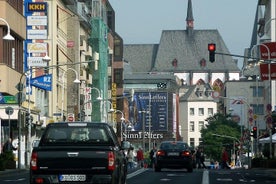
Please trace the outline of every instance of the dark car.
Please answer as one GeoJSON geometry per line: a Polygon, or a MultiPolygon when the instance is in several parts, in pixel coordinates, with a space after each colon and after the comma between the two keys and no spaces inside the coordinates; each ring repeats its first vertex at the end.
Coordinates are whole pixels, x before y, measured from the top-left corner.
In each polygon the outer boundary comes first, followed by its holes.
{"type": "Polygon", "coordinates": [[[160,172],[162,168],[182,169],[186,168],[188,172],[193,172],[193,167],[192,154],[187,143],[180,141],[165,141],[161,143],[159,148],[156,153],[155,166],[155,170],[156,172],[160,172]]]}
{"type": "Polygon", "coordinates": [[[105,123],[75,122],[63,123],[52,123],[47,126],[37,146],[33,148],[30,166],[30,184],[41,183],[94,183],[108,183],[110,184],[125,183],[127,174],[127,165],[124,153],[124,149],[128,148],[126,142],[119,143],[112,127],[105,123]]]}

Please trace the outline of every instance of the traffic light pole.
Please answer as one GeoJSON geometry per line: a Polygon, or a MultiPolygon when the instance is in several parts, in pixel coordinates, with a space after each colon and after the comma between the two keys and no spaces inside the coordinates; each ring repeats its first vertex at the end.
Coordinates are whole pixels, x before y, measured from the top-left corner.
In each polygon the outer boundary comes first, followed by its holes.
{"type": "Polygon", "coordinates": [[[260,58],[256,58],[247,56],[238,55],[234,54],[230,54],[226,53],[215,52],[215,55],[226,55],[235,57],[239,57],[244,58],[253,59],[260,60],[260,58]]]}

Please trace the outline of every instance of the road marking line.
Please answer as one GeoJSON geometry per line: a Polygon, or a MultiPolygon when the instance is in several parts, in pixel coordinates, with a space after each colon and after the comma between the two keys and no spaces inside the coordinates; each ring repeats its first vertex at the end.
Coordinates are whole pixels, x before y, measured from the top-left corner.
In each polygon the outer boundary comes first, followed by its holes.
{"type": "Polygon", "coordinates": [[[208,170],[204,170],[202,180],[202,184],[209,184],[209,171],[208,170]]]}

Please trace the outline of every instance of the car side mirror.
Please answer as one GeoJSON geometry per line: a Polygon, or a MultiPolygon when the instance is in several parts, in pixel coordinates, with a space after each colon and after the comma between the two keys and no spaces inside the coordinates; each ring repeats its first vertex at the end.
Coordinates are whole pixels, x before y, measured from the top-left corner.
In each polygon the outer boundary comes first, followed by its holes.
{"type": "Polygon", "coordinates": [[[38,147],[39,143],[40,140],[35,140],[32,142],[32,147],[35,148],[33,147],[38,147]]]}

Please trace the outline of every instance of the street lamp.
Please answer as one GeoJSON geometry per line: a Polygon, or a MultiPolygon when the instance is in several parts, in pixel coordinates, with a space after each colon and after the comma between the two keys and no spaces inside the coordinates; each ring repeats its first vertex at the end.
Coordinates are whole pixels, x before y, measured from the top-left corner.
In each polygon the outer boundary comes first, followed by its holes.
{"type": "Polygon", "coordinates": [[[104,106],[104,111],[105,115],[104,113],[105,119],[106,124],[107,122],[107,113],[109,112],[113,113],[115,111],[112,106],[112,103],[110,101],[106,100],[106,102],[105,100],[103,104],[104,106]],[[110,104],[109,105],[109,109],[108,107],[109,110],[107,111],[106,103],[110,104]]]}
{"type": "Polygon", "coordinates": [[[0,19],[0,20],[4,22],[7,26],[8,30],[8,33],[2,38],[5,40],[15,40],[13,36],[11,36],[10,31],[10,27],[8,23],[5,19],[1,18],[0,19]]]}
{"type": "Polygon", "coordinates": [[[142,127],[142,135],[143,137],[142,138],[143,150],[145,150],[145,117],[146,119],[145,114],[148,113],[149,113],[149,111],[143,110],[138,112],[141,113],[142,113],[143,117],[142,115],[143,122],[142,127]]]}
{"type": "MultiPolygon", "coordinates": [[[[272,63],[271,58],[271,54],[270,50],[267,45],[263,44],[258,44],[264,46],[266,49],[268,53],[268,58],[267,58],[269,62],[268,65],[268,77],[269,83],[267,89],[268,87],[268,99],[267,108],[272,108],[272,88],[271,71],[271,61],[272,63]]],[[[270,144],[269,145],[270,158],[272,158],[272,127],[268,127],[269,129],[270,144]]],[[[273,18],[266,22],[265,26],[264,24],[264,29],[268,22],[270,22],[272,20],[276,19],[276,18],[273,18]]],[[[257,45],[255,45],[251,48],[255,48],[253,47],[257,45]]],[[[269,113],[271,113],[270,111],[269,113]]]]}
{"type": "Polygon", "coordinates": [[[79,84],[80,82],[80,80],[78,78],[78,73],[75,69],[71,68],[68,68],[68,69],[64,71],[62,78],[62,83],[63,81],[62,87],[63,85],[62,90],[62,105],[61,116],[63,119],[64,113],[64,97],[65,83],[65,73],[69,70],[71,70],[75,72],[76,77],[74,81],[72,82],[79,84]]]}

